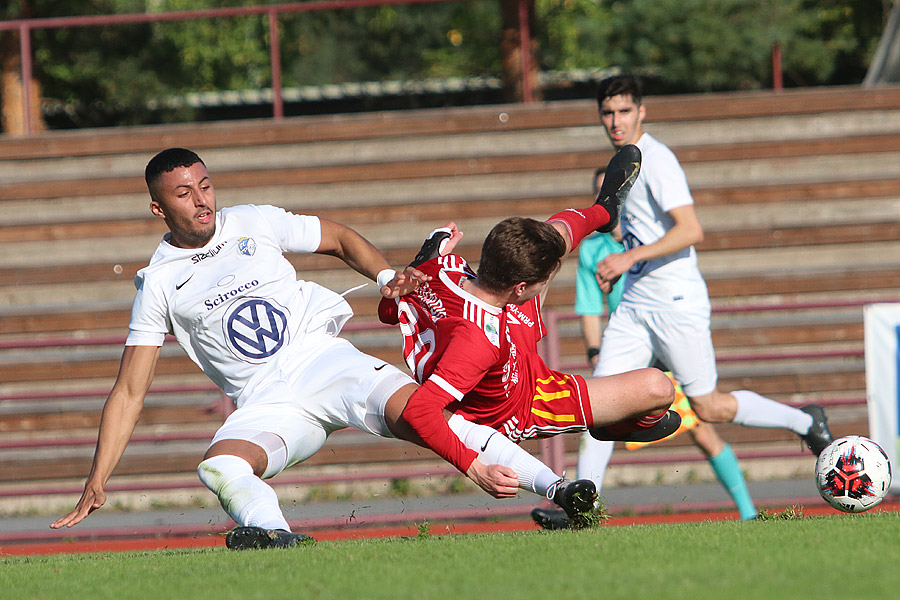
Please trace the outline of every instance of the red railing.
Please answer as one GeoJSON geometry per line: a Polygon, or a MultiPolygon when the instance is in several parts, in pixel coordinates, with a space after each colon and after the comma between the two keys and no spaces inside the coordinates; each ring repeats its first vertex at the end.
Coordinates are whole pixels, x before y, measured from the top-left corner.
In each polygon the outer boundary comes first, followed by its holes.
{"type": "MultiPolygon", "coordinates": [[[[243,16],[268,15],[270,63],[272,79],[273,103],[273,118],[280,119],[284,116],[281,76],[281,66],[278,29],[278,18],[281,14],[349,9],[391,5],[406,5],[469,1],[465,0],[324,0],[311,2],[244,7],[203,9],[150,14],[105,15],[25,19],[0,22],[0,31],[18,31],[20,39],[22,86],[22,100],[25,134],[30,135],[35,130],[30,109],[31,101],[29,84],[33,76],[33,56],[31,44],[31,30],[87,27],[179,21],[214,18],[230,18],[243,16]]],[[[532,85],[530,69],[530,44],[531,37],[528,20],[528,0],[518,0],[519,12],[520,48],[524,102],[532,102],[532,85]]]]}
{"type": "MultiPolygon", "coordinates": [[[[230,18],[243,16],[266,15],[268,19],[270,63],[273,98],[273,118],[277,120],[284,117],[278,25],[278,19],[281,14],[363,8],[378,6],[428,4],[447,2],[463,2],[471,0],[324,0],[310,2],[244,7],[201,9],[150,14],[141,13],[133,14],[40,18],[0,21],[0,31],[18,31],[20,40],[22,90],[22,101],[25,135],[34,134],[34,125],[31,112],[31,92],[29,83],[33,76],[33,54],[31,42],[31,30],[92,27],[160,22],[171,22],[210,18],[230,18]]],[[[518,18],[521,78],[524,103],[533,102],[533,85],[531,67],[531,34],[528,16],[528,0],[518,0],[518,18]]],[[[771,62],[774,91],[782,91],[782,47],[776,43],[772,49],[771,62]]]]}
{"type": "MultiPolygon", "coordinates": [[[[548,333],[542,342],[541,353],[551,368],[567,372],[587,368],[586,364],[561,362],[559,322],[578,318],[573,312],[549,309],[543,314],[548,333]]],[[[836,350],[822,349],[785,352],[757,352],[718,358],[718,362],[747,362],[798,359],[850,358],[859,359],[864,355],[860,347],[836,350]]],[[[784,304],[762,304],[713,307],[713,313],[724,314],[740,312],[764,312],[794,310],[827,309],[860,307],[866,304],[880,302],[888,299],[868,299],[864,300],[831,301],[784,304]]],[[[8,340],[0,342],[0,350],[5,350],[102,345],[120,345],[124,343],[124,336],[99,336],[95,338],[54,337],[41,340],[8,340]]],[[[217,399],[211,402],[209,410],[220,413],[223,418],[230,413],[231,403],[216,387],[210,384],[153,387],[150,393],[209,392],[217,395],[217,399]]],[[[70,397],[104,397],[108,390],[96,390],[77,392],[47,392],[0,395],[0,402],[14,402],[44,400],[50,401],[70,397]]],[[[559,436],[540,441],[542,460],[556,472],[562,472],[567,466],[563,441],[559,436]]],[[[136,436],[134,442],[161,442],[188,439],[201,439],[205,435],[187,436],[181,434],[136,436]]],[[[344,328],[345,332],[363,332],[390,328],[379,323],[351,321],[344,328]]],[[[847,396],[818,402],[831,406],[845,406],[865,404],[865,397],[847,396]]],[[[22,448],[43,445],[41,441],[23,440],[1,443],[0,448],[22,448]]],[[[96,443],[94,438],[76,439],[59,440],[58,445],[83,445],[96,443]]],[[[174,342],[170,335],[166,343],[174,342]]]]}

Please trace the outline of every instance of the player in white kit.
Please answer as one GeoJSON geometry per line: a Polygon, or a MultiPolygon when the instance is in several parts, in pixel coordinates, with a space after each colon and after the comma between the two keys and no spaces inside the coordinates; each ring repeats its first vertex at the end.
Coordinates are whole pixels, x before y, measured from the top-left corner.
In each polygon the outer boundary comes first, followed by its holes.
{"type": "MultiPolygon", "coordinates": [[[[348,227],[313,216],[296,215],[272,206],[242,205],[216,211],[215,193],[204,162],[192,151],[173,147],[160,153],[149,162],[145,173],[153,214],[165,220],[169,230],[146,267],[134,278],[137,290],[119,374],[104,407],[93,465],[77,508],[51,524],[51,528],[72,527],[105,502],[104,486],[122,455],[139,417],[166,334],[172,333],[193,361],[234,401],[236,409],[217,432],[198,469],[199,476],[238,525],[225,539],[230,548],[293,546],[309,536],[290,532],[273,489],[263,481],[318,452],[331,432],[350,426],[382,437],[397,437],[421,443],[401,417],[409,395],[417,388],[413,380],[395,367],[365,354],[337,335],[353,312],[343,297],[317,284],[299,279],[283,252],[315,252],[337,256],[360,273],[377,281],[384,296],[393,297],[413,291],[425,276],[411,266],[398,275],[372,245],[348,227]]],[[[556,491],[568,483],[493,429],[455,419],[454,432],[480,454],[465,474],[495,497],[513,497],[520,487],[565,501],[556,491]]]]}
{"type": "MultiPolygon", "coordinates": [[[[655,357],[668,366],[682,386],[692,408],[700,419],[709,422],[730,422],[749,427],[786,428],[798,434],[816,456],[832,441],[823,409],[815,404],[798,409],[769,399],[747,389],[724,394],[717,389],[717,371],[710,329],[710,303],[705,282],[699,270],[694,245],[702,240],[703,232],[696,215],[685,173],[670,149],[642,130],[645,114],[640,83],[634,76],[622,75],[606,79],[599,85],[598,100],[601,122],[615,148],[634,143],[641,150],[643,161],[639,176],[623,206],[621,222],[625,252],[610,255],[598,265],[598,276],[609,283],[625,276],[625,285],[621,301],[604,332],[594,376],[610,375],[652,364],[655,357]]],[[[597,452],[591,444],[581,452],[597,452]]]]}

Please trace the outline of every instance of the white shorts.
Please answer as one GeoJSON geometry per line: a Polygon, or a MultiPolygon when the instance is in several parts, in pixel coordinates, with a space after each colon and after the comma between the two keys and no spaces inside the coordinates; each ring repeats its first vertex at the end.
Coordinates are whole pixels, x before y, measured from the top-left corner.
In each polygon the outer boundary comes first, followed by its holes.
{"type": "Polygon", "coordinates": [[[337,430],[349,427],[384,437],[394,437],[387,427],[383,411],[388,400],[399,388],[415,383],[412,378],[393,366],[361,352],[345,339],[324,336],[316,340],[317,350],[315,358],[304,364],[304,368],[295,372],[276,371],[261,385],[257,387],[243,405],[230,415],[214,436],[211,445],[223,439],[248,439],[262,432],[274,433],[283,440],[287,448],[287,466],[306,460],[323,446],[328,435],[337,430]]]}
{"type": "Polygon", "coordinates": [[[670,370],[689,398],[705,395],[715,390],[717,385],[717,371],[710,329],[710,311],[682,312],[648,311],[633,309],[620,305],[611,316],[607,327],[603,332],[598,362],[593,376],[606,376],[652,365],[656,358],[670,370]]]}

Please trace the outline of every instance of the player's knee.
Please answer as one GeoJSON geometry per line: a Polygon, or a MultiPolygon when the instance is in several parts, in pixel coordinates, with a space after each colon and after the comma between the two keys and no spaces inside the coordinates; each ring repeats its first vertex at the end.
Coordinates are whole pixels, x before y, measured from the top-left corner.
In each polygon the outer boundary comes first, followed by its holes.
{"type": "Polygon", "coordinates": [[[704,422],[713,423],[721,422],[729,420],[723,413],[721,405],[715,401],[714,394],[707,394],[690,398],[691,407],[699,419],[704,422]]]}
{"type": "Polygon", "coordinates": [[[218,455],[202,460],[197,470],[201,482],[211,491],[217,495],[232,481],[241,477],[253,475],[253,467],[245,460],[239,457],[231,455],[218,455]]]}
{"type": "Polygon", "coordinates": [[[669,408],[675,399],[675,391],[674,386],[670,378],[661,371],[651,367],[648,371],[646,379],[646,392],[653,406],[653,409],[661,411],[669,408]]]}

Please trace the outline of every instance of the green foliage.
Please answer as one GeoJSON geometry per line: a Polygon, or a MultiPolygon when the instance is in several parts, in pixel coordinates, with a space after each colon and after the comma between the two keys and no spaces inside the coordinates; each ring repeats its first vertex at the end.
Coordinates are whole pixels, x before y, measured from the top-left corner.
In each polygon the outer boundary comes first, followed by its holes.
{"type": "Polygon", "coordinates": [[[608,3],[617,26],[607,40],[611,62],[661,81],[666,88],[677,91],[704,91],[763,88],[771,86],[771,52],[776,43],[782,45],[785,85],[818,85],[844,81],[846,73],[836,71],[843,61],[855,56],[854,82],[859,83],[880,35],[881,11],[865,10],[859,0],[614,0],[608,3]]]}
{"type": "MultiPolygon", "coordinates": [[[[617,67],[647,76],[650,93],[769,88],[772,84],[771,51],[776,42],[783,50],[784,81],[787,86],[860,83],[876,49],[887,4],[863,0],[534,0],[537,58],[543,70],[617,67]]],[[[268,20],[264,15],[232,18],[34,31],[32,43],[44,98],[66,112],[56,125],[132,124],[189,119],[189,108],[172,108],[165,99],[196,91],[257,89],[271,85],[268,20]]],[[[344,82],[439,77],[502,75],[500,1],[477,0],[284,14],[278,19],[284,86],[319,85],[344,82]]],[[[0,18],[42,17],[153,12],[270,4],[273,0],[18,0],[0,5],[0,18]]]]}
{"type": "MultiPolygon", "coordinates": [[[[270,84],[268,25],[265,15],[215,19],[198,19],[154,24],[153,29],[156,37],[167,42],[179,51],[179,66],[190,82],[193,91],[243,89],[254,89],[270,84]]],[[[214,3],[195,0],[161,0],[153,3],[153,12],[168,12],[214,7],[252,6],[269,4],[261,0],[221,0],[214,3]]]]}
{"type": "Polygon", "coordinates": [[[391,479],[389,486],[389,494],[396,497],[406,497],[410,495],[411,487],[409,479],[405,478],[399,478],[397,479],[391,479]]]}
{"type": "Polygon", "coordinates": [[[607,41],[616,27],[612,12],[605,3],[592,0],[536,0],[536,10],[538,26],[536,36],[540,44],[540,60],[543,68],[553,70],[561,70],[583,68],[604,68],[612,66],[607,41]]]}

